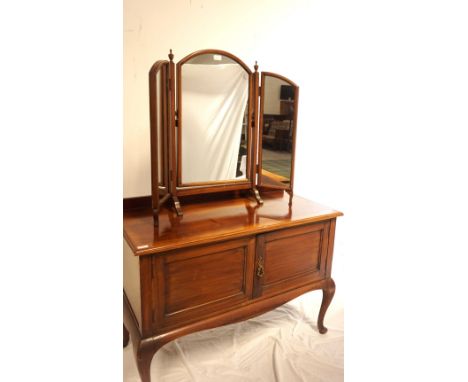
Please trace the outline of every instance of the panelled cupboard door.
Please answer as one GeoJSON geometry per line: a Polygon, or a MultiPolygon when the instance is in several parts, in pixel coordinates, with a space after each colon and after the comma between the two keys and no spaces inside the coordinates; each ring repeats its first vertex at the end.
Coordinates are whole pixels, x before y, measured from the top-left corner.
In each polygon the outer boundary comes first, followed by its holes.
{"type": "Polygon", "coordinates": [[[326,264],[328,248],[328,242],[330,227],[330,221],[272,232],[257,236],[254,288],[254,297],[262,297],[274,295],[310,283],[324,279],[326,275],[326,264]]]}
{"type": "Polygon", "coordinates": [[[176,325],[182,322],[187,322],[196,320],[230,308],[251,298],[253,281],[255,237],[251,237],[190,249],[177,251],[163,256],[155,257],[153,266],[156,271],[156,276],[154,280],[155,295],[157,299],[155,306],[155,316],[156,326],[165,327],[176,325]]]}

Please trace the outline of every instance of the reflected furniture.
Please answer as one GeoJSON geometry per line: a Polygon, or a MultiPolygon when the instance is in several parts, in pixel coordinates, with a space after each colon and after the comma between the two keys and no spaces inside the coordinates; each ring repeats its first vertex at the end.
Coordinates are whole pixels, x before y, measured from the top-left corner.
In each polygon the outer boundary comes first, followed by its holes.
{"type": "Polygon", "coordinates": [[[284,77],[267,71],[259,75],[257,64],[253,72],[233,54],[218,50],[203,50],[185,57],[175,67],[171,51],[168,61],[156,61],[150,72],[151,166],[152,195],[124,199],[123,211],[124,245],[123,255],[124,313],[123,341],[125,347],[131,337],[141,381],[150,382],[150,367],[153,356],[163,345],[179,337],[198,331],[247,319],[271,310],[304,293],[322,289],[323,297],[317,322],[318,331],[325,334],[324,317],[334,295],[335,285],[331,275],[336,219],[342,213],[293,195],[295,142],[297,119],[298,86],[284,77]],[[264,126],[275,123],[275,138],[271,141],[264,126]]]}

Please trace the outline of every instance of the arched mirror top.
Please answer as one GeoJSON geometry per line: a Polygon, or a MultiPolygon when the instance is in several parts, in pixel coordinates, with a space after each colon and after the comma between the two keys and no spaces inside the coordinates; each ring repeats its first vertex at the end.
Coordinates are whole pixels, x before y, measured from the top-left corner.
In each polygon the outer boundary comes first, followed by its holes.
{"type": "Polygon", "coordinates": [[[192,53],[186,56],[180,60],[177,64],[178,68],[179,67],[184,64],[187,64],[189,60],[191,64],[224,64],[235,63],[240,65],[251,76],[252,72],[248,66],[239,58],[231,53],[222,50],[214,49],[204,49],[192,53]],[[208,59],[210,56],[211,60],[208,59]]]}
{"type": "Polygon", "coordinates": [[[287,82],[292,86],[296,88],[299,88],[299,86],[294,82],[288,78],[283,76],[276,73],[262,71],[262,76],[274,77],[285,82],[287,82]]]}
{"type": "Polygon", "coordinates": [[[164,64],[168,64],[170,62],[166,60],[157,60],[152,66],[149,73],[150,76],[155,74],[161,69],[164,64]]]}

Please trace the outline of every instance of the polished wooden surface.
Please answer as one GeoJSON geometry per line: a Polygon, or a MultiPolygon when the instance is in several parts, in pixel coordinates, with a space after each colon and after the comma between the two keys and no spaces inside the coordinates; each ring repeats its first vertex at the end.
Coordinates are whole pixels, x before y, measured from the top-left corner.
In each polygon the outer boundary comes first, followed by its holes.
{"type": "Polygon", "coordinates": [[[226,198],[200,203],[184,203],[184,215],[180,218],[170,209],[162,208],[159,217],[159,227],[154,227],[151,208],[132,209],[124,210],[123,222],[124,236],[134,253],[139,256],[166,252],[170,250],[182,248],[192,245],[202,244],[247,236],[287,227],[320,221],[341,216],[341,212],[294,195],[292,205],[288,206],[289,196],[281,192],[263,194],[264,204],[259,206],[253,197],[226,198]]]}

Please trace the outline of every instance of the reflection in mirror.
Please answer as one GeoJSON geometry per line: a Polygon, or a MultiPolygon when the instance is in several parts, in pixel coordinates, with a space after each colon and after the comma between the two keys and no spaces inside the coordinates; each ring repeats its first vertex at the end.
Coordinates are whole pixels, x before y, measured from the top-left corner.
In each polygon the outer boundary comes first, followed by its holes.
{"type": "Polygon", "coordinates": [[[249,75],[241,65],[226,56],[218,54],[201,54],[190,59],[181,66],[181,101],[179,105],[181,133],[181,166],[182,184],[203,183],[243,179],[247,179],[247,152],[249,75]]]}
{"type": "Polygon", "coordinates": [[[261,176],[263,185],[284,188],[289,188],[291,183],[292,157],[295,116],[295,100],[296,88],[289,83],[281,79],[268,75],[264,75],[262,84],[263,92],[263,114],[261,130],[262,147],[261,158],[261,163],[262,171],[261,176]]]}

